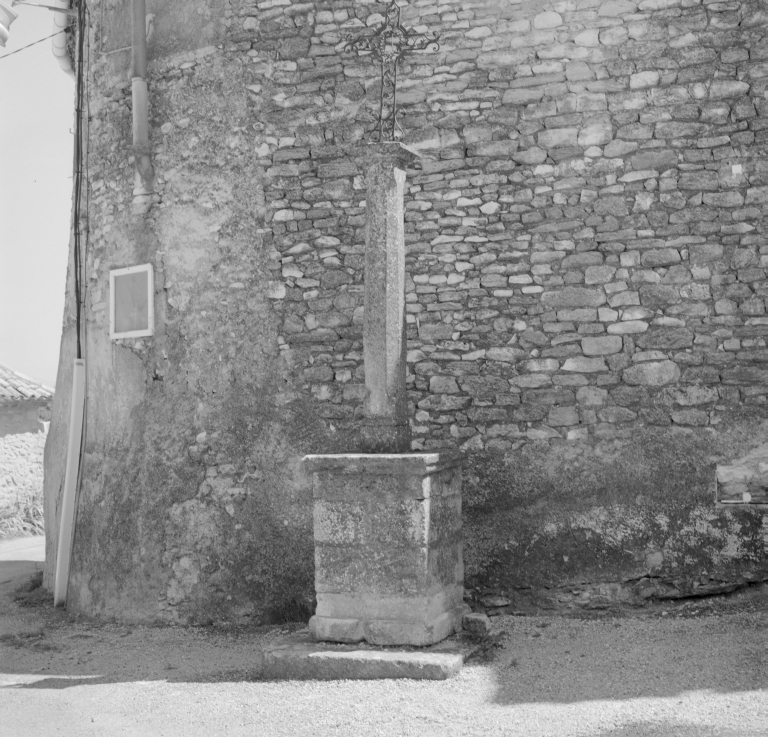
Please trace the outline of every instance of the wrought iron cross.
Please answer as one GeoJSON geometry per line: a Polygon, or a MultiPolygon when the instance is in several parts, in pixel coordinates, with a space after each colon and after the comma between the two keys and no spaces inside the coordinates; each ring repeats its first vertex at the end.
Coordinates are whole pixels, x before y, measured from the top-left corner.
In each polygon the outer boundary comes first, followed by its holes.
{"type": "Polygon", "coordinates": [[[380,63],[380,96],[378,130],[372,134],[379,141],[395,141],[403,135],[397,117],[400,112],[397,106],[398,63],[407,55],[416,51],[438,51],[439,34],[435,32],[420,34],[401,25],[401,9],[396,0],[391,0],[386,10],[386,16],[372,31],[355,37],[348,41],[343,48],[344,52],[356,52],[360,55],[371,55],[380,63]]]}

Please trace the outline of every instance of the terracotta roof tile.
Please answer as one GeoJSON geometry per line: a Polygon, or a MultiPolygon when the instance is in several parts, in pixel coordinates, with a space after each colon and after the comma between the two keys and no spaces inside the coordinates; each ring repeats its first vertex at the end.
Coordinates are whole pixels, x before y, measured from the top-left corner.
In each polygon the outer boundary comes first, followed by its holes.
{"type": "Polygon", "coordinates": [[[0,401],[22,401],[26,399],[52,399],[54,390],[37,381],[12,370],[4,365],[0,364],[0,401]]]}

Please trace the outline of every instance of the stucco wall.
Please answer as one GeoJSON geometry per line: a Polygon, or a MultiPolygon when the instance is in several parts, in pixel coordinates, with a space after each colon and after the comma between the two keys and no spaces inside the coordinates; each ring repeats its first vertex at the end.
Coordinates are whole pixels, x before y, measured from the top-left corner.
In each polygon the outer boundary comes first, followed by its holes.
{"type": "Polygon", "coordinates": [[[29,433],[37,433],[43,429],[42,420],[48,421],[50,419],[49,402],[31,400],[21,401],[0,402],[0,438],[10,434],[29,433]]]}
{"type": "MultiPolygon", "coordinates": [[[[631,0],[540,2],[485,0],[475,3],[416,1],[402,11],[405,24],[442,33],[439,53],[414,57],[402,69],[405,140],[423,152],[422,168],[410,172],[407,198],[409,385],[416,448],[461,447],[466,453],[465,518],[468,582],[476,587],[533,592],[548,603],[585,605],[722,586],[765,576],[760,517],[754,508],[725,512],[714,509],[714,466],[767,441],[765,225],[768,171],[764,161],[768,72],[767,15],[757,1],[631,0]]],[[[373,124],[378,93],[370,63],[339,52],[337,45],[384,5],[361,2],[237,1],[229,4],[184,3],[183,33],[173,34],[177,3],[149,2],[158,29],[150,44],[151,134],[158,177],[154,204],[147,216],[134,212],[127,53],[102,56],[93,66],[91,193],[87,346],[89,389],[88,441],[75,554],[73,607],[126,617],[195,620],[277,617],[281,609],[312,605],[310,489],[299,461],[303,453],[354,450],[363,394],[362,342],[364,183],[348,148],[373,124]],[[156,337],[113,343],[108,338],[108,270],[149,261],[156,267],[156,337]]],[[[109,50],[124,44],[126,4],[106,3],[105,28],[95,27],[93,42],[109,50]]]]}

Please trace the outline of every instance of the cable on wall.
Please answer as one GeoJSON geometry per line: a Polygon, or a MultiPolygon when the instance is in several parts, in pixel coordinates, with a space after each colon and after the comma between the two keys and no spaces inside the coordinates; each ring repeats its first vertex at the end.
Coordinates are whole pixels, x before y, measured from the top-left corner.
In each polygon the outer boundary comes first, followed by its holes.
{"type": "Polygon", "coordinates": [[[74,164],[74,195],[73,218],[74,256],[74,279],[76,310],[76,359],[82,359],[82,319],[83,301],[82,222],[83,176],[84,170],[83,125],[86,84],[84,70],[84,62],[85,38],[87,34],[87,12],[85,0],[79,0],[77,4],[77,33],[75,109],[74,164]]]}
{"type": "Polygon", "coordinates": [[[11,56],[29,48],[37,44],[66,32],[65,30],[62,30],[45,37],[44,37],[13,51],[0,56],[0,60],[11,56]]]}

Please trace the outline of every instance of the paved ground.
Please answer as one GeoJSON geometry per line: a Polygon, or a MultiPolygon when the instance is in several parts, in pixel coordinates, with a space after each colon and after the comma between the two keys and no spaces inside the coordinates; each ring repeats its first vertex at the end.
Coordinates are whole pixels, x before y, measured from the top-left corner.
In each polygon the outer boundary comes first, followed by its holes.
{"type": "Polygon", "coordinates": [[[735,598],[652,607],[630,616],[603,615],[591,618],[535,617],[499,617],[494,620],[494,637],[483,643],[477,659],[452,680],[441,682],[400,681],[266,682],[258,680],[262,648],[292,627],[237,629],[128,627],[79,619],[52,608],[40,590],[12,594],[40,565],[29,559],[40,558],[40,543],[0,543],[0,736],[7,737],[87,736],[214,737],[220,735],[270,737],[380,736],[599,737],[768,737],[768,646],[765,590],[753,589],[735,598]]]}

